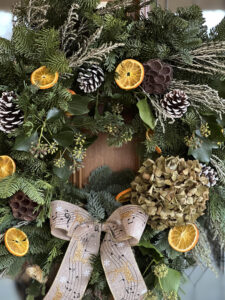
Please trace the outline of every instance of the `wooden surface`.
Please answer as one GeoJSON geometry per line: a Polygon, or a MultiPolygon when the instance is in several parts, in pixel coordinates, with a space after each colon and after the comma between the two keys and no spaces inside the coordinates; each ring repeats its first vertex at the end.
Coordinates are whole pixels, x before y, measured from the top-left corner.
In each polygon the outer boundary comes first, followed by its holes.
{"type": "Polygon", "coordinates": [[[135,141],[130,142],[120,148],[109,147],[107,144],[107,135],[101,134],[95,142],[88,148],[86,157],[84,161],[84,168],[79,172],[78,172],[74,178],[74,182],[77,186],[82,187],[80,186],[86,184],[90,173],[98,167],[105,165],[109,166],[113,171],[119,171],[128,168],[137,171],[139,167],[139,161],[137,153],[137,147],[135,141]]]}

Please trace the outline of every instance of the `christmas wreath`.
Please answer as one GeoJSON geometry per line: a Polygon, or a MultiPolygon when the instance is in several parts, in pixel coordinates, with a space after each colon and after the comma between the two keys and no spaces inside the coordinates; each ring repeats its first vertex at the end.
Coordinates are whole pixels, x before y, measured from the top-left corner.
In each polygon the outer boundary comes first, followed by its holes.
{"type": "Polygon", "coordinates": [[[99,0],[21,0],[13,9],[13,33],[11,41],[0,37],[0,235],[0,270],[2,275],[15,278],[26,287],[26,300],[45,299],[49,300],[72,299],[109,299],[111,294],[117,300],[128,299],[171,300],[180,299],[179,292],[184,270],[197,263],[215,271],[216,267],[212,260],[212,256],[220,264],[218,257],[211,249],[211,240],[223,252],[225,237],[225,206],[224,202],[225,180],[224,128],[225,124],[225,93],[223,81],[225,77],[225,19],[209,32],[199,7],[179,8],[175,13],[161,8],[153,1],[114,0],[109,2],[105,7],[99,6],[99,0]],[[138,174],[128,170],[114,173],[107,167],[100,167],[90,175],[88,184],[80,190],[71,183],[71,175],[82,167],[87,149],[101,133],[107,134],[108,146],[120,147],[134,139],[138,145],[141,164],[138,174]],[[147,5],[151,6],[147,16],[140,15],[140,10],[147,5]]]}

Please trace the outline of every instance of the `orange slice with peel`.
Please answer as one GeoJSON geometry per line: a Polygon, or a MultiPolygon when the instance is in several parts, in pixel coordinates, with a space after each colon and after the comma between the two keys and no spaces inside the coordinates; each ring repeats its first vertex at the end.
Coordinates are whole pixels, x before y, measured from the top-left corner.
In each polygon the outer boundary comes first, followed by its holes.
{"type": "Polygon", "coordinates": [[[5,241],[5,245],[8,251],[15,256],[17,256],[21,257],[27,254],[27,253],[29,249],[29,241],[27,235],[22,231],[16,228],[9,228],[5,234],[4,241],[5,241]]]}
{"type": "Polygon", "coordinates": [[[198,241],[199,237],[199,233],[198,229],[196,225],[191,223],[189,224],[178,226],[173,227],[175,228],[170,229],[168,237],[168,241],[171,247],[175,250],[179,252],[187,252],[193,249],[196,245],[198,241]]]}
{"type": "Polygon", "coordinates": [[[119,64],[116,69],[116,73],[117,75],[115,80],[117,84],[121,89],[128,90],[134,89],[138,87],[142,82],[144,78],[144,67],[141,63],[136,60],[132,59],[126,59],[119,64]]]}
{"type": "Polygon", "coordinates": [[[39,89],[48,89],[54,86],[57,82],[59,78],[59,74],[58,72],[52,73],[50,71],[46,66],[42,66],[34,71],[31,75],[31,83],[39,87],[39,89]]]}
{"type": "Polygon", "coordinates": [[[130,188],[127,189],[119,193],[116,197],[116,201],[120,202],[121,203],[128,202],[131,196],[131,193],[132,189],[130,188]]]}
{"type": "Polygon", "coordinates": [[[5,156],[0,156],[0,180],[6,177],[10,176],[14,174],[16,170],[16,165],[14,161],[11,157],[4,155],[5,156]]]}

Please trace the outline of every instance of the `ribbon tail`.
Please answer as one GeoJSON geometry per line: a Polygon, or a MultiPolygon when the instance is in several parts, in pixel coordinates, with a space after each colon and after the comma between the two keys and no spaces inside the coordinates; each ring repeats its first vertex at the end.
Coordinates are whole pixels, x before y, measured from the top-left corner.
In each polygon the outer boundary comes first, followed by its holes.
{"type": "Polygon", "coordinates": [[[104,269],[108,284],[112,293],[114,300],[140,300],[144,299],[147,292],[147,288],[141,273],[136,262],[134,255],[129,242],[127,241],[120,242],[120,243],[112,241],[111,234],[107,233],[106,234],[101,246],[101,256],[102,264],[104,269]]]}
{"type": "Polygon", "coordinates": [[[74,232],[65,255],[55,279],[49,291],[43,300],[75,300],[82,299],[89,281],[93,269],[90,263],[90,259],[92,255],[97,255],[99,250],[100,244],[100,237],[101,231],[90,230],[89,232],[81,235],[78,235],[74,232]]]}

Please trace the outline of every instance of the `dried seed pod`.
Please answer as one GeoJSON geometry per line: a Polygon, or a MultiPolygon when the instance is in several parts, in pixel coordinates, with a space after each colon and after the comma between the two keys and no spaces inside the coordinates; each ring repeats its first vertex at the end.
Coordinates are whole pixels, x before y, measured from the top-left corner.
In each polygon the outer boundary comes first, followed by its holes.
{"type": "Polygon", "coordinates": [[[11,197],[9,204],[12,210],[14,218],[27,221],[32,221],[36,219],[39,213],[40,212],[36,210],[36,207],[39,205],[35,202],[34,202],[26,195],[21,191],[18,191],[18,192],[14,194],[15,195],[11,197]]]}

